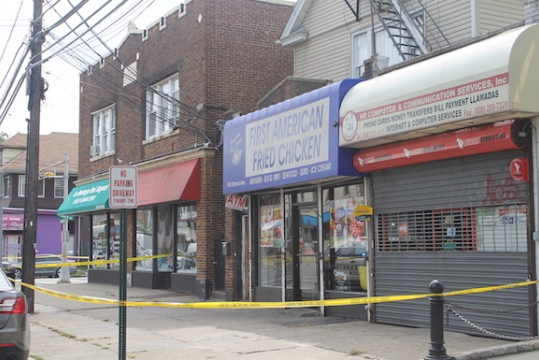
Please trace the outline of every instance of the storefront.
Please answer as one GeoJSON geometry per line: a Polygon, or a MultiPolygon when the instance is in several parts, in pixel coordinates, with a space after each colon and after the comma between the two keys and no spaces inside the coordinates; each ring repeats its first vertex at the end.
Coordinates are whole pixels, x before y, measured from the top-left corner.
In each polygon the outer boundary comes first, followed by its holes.
{"type": "Polygon", "coordinates": [[[3,248],[2,251],[3,257],[18,261],[21,257],[22,253],[24,218],[22,211],[16,212],[8,212],[4,210],[2,217],[2,222],[3,238],[2,244],[3,248]]]}
{"type": "MultiPolygon", "coordinates": [[[[129,266],[129,283],[133,286],[155,288],[168,288],[195,293],[197,268],[197,212],[196,201],[200,201],[200,159],[196,158],[174,163],[169,157],[168,161],[156,162],[140,165],[137,188],[138,208],[128,214],[128,256],[142,258],[129,266]]],[[[119,260],[120,240],[120,218],[118,210],[111,210],[109,206],[109,180],[106,179],[79,186],[73,189],[58,211],[58,215],[72,215],[79,216],[88,215],[91,244],[90,248],[91,260],[119,260]]],[[[111,276],[111,271],[119,271],[119,262],[112,262],[93,265],[89,272],[89,282],[108,283],[118,284],[118,275],[111,276]]]]}
{"type": "MultiPolygon", "coordinates": [[[[365,206],[366,191],[361,173],[352,166],[353,149],[338,147],[339,107],[344,94],[360,80],[350,78],[227,122],[224,131],[224,162],[223,193],[247,197],[250,230],[243,237],[243,253],[250,254],[250,263],[243,267],[250,270],[247,275],[251,301],[281,301],[323,299],[366,296],[367,235],[365,218],[357,217],[355,212],[365,206]]],[[[366,318],[364,305],[319,310],[366,318]]]]}
{"type": "MultiPolygon", "coordinates": [[[[531,119],[539,114],[539,82],[535,75],[539,66],[539,25],[531,25],[509,31],[477,43],[380,76],[356,85],[345,95],[340,111],[340,147],[355,148],[354,165],[359,172],[370,174],[372,183],[373,230],[374,246],[370,250],[372,296],[426,293],[430,280],[441,280],[448,291],[520,282],[536,278],[536,245],[533,240],[536,198],[528,177],[529,163],[538,161],[533,155],[531,119]]],[[[478,294],[452,297],[449,301],[463,307],[457,308],[460,314],[484,329],[509,336],[537,335],[536,287],[530,286],[478,294]]],[[[410,326],[429,326],[429,308],[426,299],[382,304],[371,307],[374,322],[410,326]]],[[[447,329],[476,334],[481,333],[451,314],[444,325],[447,329]]]]}
{"type": "Polygon", "coordinates": [[[135,214],[135,244],[134,257],[148,257],[144,260],[137,261],[131,274],[133,286],[156,288],[167,288],[178,291],[196,292],[197,258],[197,204],[201,198],[201,172],[200,165],[201,159],[195,159],[158,166],[144,165],[139,166],[138,189],[138,207],[135,214]]]}
{"type": "MultiPolygon", "coordinates": [[[[119,213],[110,213],[109,200],[109,180],[105,179],[77,186],[73,188],[57,211],[58,216],[71,216],[76,218],[78,231],[84,234],[77,234],[78,239],[83,239],[80,254],[86,254],[90,260],[102,260],[117,259],[119,255],[118,250],[114,251],[113,243],[114,233],[114,228],[109,228],[107,225],[115,222],[119,224],[119,213]],[[86,236],[85,232],[90,234],[86,236]]],[[[117,264],[110,265],[96,265],[91,268],[106,268],[115,266],[117,268],[117,264]]]]}

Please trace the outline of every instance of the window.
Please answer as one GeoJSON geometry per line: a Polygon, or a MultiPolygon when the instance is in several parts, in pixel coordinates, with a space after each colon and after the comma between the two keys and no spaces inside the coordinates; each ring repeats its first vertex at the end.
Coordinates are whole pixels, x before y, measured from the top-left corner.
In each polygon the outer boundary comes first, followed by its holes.
{"type": "Polygon", "coordinates": [[[44,179],[40,179],[38,180],[37,189],[38,193],[38,197],[44,197],[45,189],[45,183],[44,179]]]}
{"type": "MultiPolygon", "coordinates": [[[[371,31],[367,31],[353,35],[352,40],[353,67],[352,71],[353,77],[362,77],[364,70],[364,66],[363,62],[369,58],[370,58],[373,52],[371,31]]],[[[399,54],[392,41],[385,31],[386,30],[376,31],[375,42],[375,48],[377,54],[388,57],[389,59],[389,66],[393,65],[402,61],[399,54]]]]}
{"type": "MultiPolygon", "coordinates": [[[[107,214],[100,214],[98,215],[93,215],[92,218],[93,227],[92,230],[92,255],[91,260],[103,260],[108,258],[107,249],[107,214]]],[[[94,265],[95,268],[106,268],[106,265],[102,264],[94,265]]]]}
{"type": "Polygon", "coordinates": [[[3,186],[3,193],[4,197],[10,197],[11,191],[11,177],[9,176],[5,176],[3,180],[4,181],[3,186]]]}
{"type": "Polygon", "coordinates": [[[57,198],[63,198],[64,196],[64,179],[62,178],[54,178],[54,197],[57,198]]]}
{"type": "Polygon", "coordinates": [[[21,197],[25,197],[25,188],[26,186],[25,175],[19,175],[18,180],[18,196],[21,197]]]}
{"type": "Polygon", "coordinates": [[[164,205],[157,208],[157,226],[158,230],[157,235],[157,244],[156,255],[166,255],[166,257],[161,257],[157,258],[157,270],[161,272],[172,272],[173,268],[173,244],[175,224],[174,217],[174,207],[171,205],[164,205]]]}
{"type": "Polygon", "coordinates": [[[277,194],[261,196],[260,200],[259,217],[260,231],[259,264],[259,284],[263,286],[278,287],[282,286],[282,271],[281,264],[283,241],[282,230],[283,232],[280,196],[277,194]]]}
{"type": "Polygon", "coordinates": [[[364,187],[363,183],[347,185],[327,188],[323,190],[323,207],[322,226],[324,257],[324,276],[325,288],[328,290],[348,292],[367,292],[366,266],[367,246],[366,216],[355,216],[356,207],[365,205],[364,198],[364,187]]]}
{"type": "Polygon", "coordinates": [[[180,96],[179,79],[176,75],[157,84],[147,91],[146,124],[146,138],[149,139],[170,131],[173,127],[177,125],[179,120],[179,102],[180,96]]]}
{"type": "MultiPolygon", "coordinates": [[[[141,209],[137,210],[136,218],[137,222],[136,231],[136,257],[150,257],[154,255],[153,243],[154,225],[154,212],[152,208],[145,209],[141,209]]],[[[136,270],[143,271],[152,271],[153,267],[153,258],[139,261],[136,264],[136,270]]]]}
{"type": "Polygon", "coordinates": [[[183,273],[196,273],[197,269],[197,262],[196,258],[197,252],[197,230],[196,223],[197,213],[195,205],[182,205],[177,207],[177,244],[176,265],[177,263],[176,271],[183,273]]]}
{"type": "Polygon", "coordinates": [[[115,106],[113,105],[92,114],[93,118],[93,143],[90,150],[91,157],[99,156],[114,151],[115,147],[115,133],[116,129],[115,106]]]}

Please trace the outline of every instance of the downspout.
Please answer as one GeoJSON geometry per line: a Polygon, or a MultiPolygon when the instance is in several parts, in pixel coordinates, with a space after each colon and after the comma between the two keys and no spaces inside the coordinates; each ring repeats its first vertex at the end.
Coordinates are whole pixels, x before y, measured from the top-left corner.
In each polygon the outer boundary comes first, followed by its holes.
{"type": "Polygon", "coordinates": [[[471,36],[472,38],[478,35],[477,22],[478,22],[477,15],[478,14],[477,9],[477,0],[471,0],[470,4],[471,8],[470,14],[471,18],[471,36]]]}

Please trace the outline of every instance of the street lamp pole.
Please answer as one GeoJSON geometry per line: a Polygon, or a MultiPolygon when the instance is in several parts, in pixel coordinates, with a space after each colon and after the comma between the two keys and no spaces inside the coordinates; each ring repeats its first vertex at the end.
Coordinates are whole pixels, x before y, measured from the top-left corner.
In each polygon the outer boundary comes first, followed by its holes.
{"type": "MultiPolygon", "coordinates": [[[[62,234],[61,238],[62,252],[62,261],[64,264],[67,263],[67,251],[69,240],[68,216],[64,216],[62,219],[62,234]]],[[[63,201],[65,201],[67,197],[68,193],[69,169],[69,157],[67,153],[65,153],[64,161],[63,186],[63,201]]],[[[59,278],[58,283],[70,283],[70,269],[66,266],[60,267],[60,274],[59,278]]]]}

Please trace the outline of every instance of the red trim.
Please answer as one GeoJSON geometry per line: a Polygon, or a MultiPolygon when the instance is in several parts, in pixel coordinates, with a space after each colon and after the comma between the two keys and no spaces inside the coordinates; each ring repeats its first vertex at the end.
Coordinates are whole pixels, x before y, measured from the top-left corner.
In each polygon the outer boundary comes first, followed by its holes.
{"type": "Polygon", "coordinates": [[[399,142],[372,148],[363,149],[356,152],[353,158],[353,165],[360,172],[369,172],[383,170],[403,166],[450,158],[521,148],[514,143],[511,138],[511,126],[514,120],[508,120],[502,122],[444,133],[426,137],[399,142]]]}
{"type": "Polygon", "coordinates": [[[148,171],[138,173],[138,207],[142,206],[169,202],[181,200],[200,200],[201,188],[199,159],[195,159],[189,161],[165,166],[148,171]]]}

